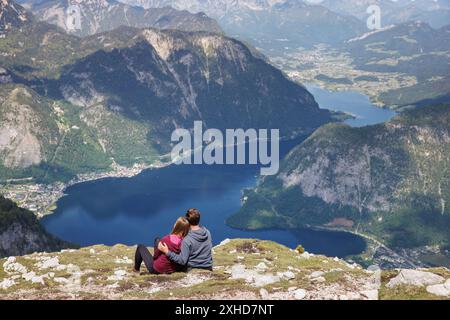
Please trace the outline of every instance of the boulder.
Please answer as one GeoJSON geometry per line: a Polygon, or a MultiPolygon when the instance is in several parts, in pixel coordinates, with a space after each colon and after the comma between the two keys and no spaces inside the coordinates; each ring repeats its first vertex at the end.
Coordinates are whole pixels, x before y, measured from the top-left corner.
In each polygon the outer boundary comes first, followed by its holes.
{"type": "Polygon", "coordinates": [[[450,279],[449,279],[443,284],[439,284],[427,286],[426,290],[430,293],[438,296],[442,296],[445,297],[450,296],[450,279]]]}
{"type": "Polygon", "coordinates": [[[297,290],[293,291],[293,295],[296,300],[303,300],[306,296],[307,293],[306,290],[302,289],[295,289],[297,290]]]}
{"type": "Polygon", "coordinates": [[[431,272],[422,271],[409,269],[401,269],[399,274],[388,282],[387,287],[392,288],[401,285],[426,286],[438,284],[442,283],[446,280],[444,278],[431,272]]]}
{"type": "Polygon", "coordinates": [[[310,281],[318,282],[323,283],[321,282],[326,282],[326,278],[322,276],[319,277],[310,279],[312,280],[310,281]]]}
{"type": "Polygon", "coordinates": [[[11,279],[4,279],[4,280],[0,282],[0,289],[1,289],[5,290],[14,285],[15,285],[15,281],[11,279]]]}

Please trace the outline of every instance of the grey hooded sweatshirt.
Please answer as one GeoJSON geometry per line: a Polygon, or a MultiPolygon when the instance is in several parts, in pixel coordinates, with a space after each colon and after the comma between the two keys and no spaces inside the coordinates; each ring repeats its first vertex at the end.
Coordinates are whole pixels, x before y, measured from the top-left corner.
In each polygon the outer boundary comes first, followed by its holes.
{"type": "Polygon", "coordinates": [[[186,237],[182,240],[181,250],[179,254],[174,253],[170,251],[167,255],[170,260],[176,263],[192,268],[211,268],[213,264],[212,253],[212,241],[210,232],[206,228],[202,227],[200,229],[195,231],[191,230],[186,237]]]}

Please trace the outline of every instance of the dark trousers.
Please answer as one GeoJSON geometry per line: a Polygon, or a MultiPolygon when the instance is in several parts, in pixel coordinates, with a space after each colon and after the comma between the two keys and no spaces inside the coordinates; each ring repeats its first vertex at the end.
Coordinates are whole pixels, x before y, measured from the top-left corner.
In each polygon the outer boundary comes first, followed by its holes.
{"type": "MultiPolygon", "coordinates": [[[[158,273],[153,267],[153,257],[150,252],[145,245],[139,244],[136,250],[135,257],[135,270],[139,271],[142,263],[143,261],[145,265],[150,274],[158,274],[158,273]]],[[[156,238],[154,242],[154,248],[157,248],[160,238],[156,238]]]]}

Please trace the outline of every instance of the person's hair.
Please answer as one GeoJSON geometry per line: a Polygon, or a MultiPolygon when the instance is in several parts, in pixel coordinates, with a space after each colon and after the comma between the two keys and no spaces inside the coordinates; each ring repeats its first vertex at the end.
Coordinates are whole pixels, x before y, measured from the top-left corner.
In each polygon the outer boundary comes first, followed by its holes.
{"type": "Polygon", "coordinates": [[[195,226],[199,225],[200,221],[200,213],[198,209],[192,208],[186,211],[186,219],[189,221],[190,225],[195,226]]]}
{"type": "Polygon", "coordinates": [[[182,235],[182,237],[185,237],[188,233],[190,228],[190,224],[186,217],[179,217],[175,223],[172,230],[171,234],[182,235]]]}

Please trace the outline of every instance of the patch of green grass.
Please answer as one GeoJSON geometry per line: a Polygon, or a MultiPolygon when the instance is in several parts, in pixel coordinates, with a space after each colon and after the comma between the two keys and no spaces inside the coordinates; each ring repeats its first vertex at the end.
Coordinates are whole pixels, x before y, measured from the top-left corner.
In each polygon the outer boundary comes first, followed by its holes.
{"type": "Polygon", "coordinates": [[[384,286],[380,287],[379,296],[380,300],[442,300],[442,297],[431,294],[427,292],[425,287],[414,286],[408,285],[400,285],[393,288],[388,288],[384,286]]]}
{"type": "MultiPolygon", "coordinates": [[[[176,288],[176,298],[179,299],[199,298],[203,296],[208,296],[220,293],[224,294],[225,293],[230,292],[230,293],[238,291],[251,291],[258,292],[259,290],[255,288],[254,289],[245,284],[244,280],[208,280],[198,284],[190,287],[182,288],[176,288]]],[[[167,299],[174,298],[174,295],[169,295],[175,292],[174,288],[155,293],[153,296],[154,299],[167,299]]]]}

